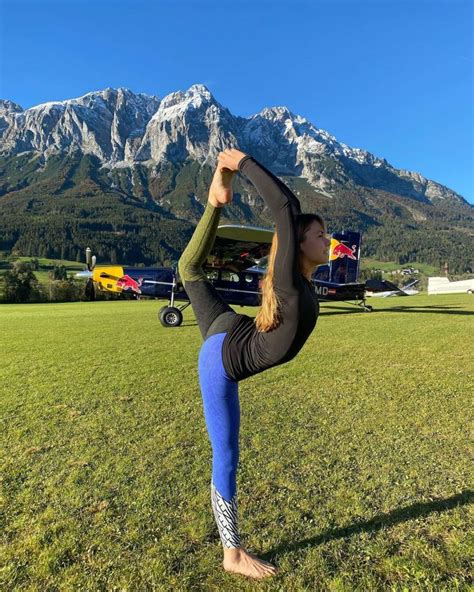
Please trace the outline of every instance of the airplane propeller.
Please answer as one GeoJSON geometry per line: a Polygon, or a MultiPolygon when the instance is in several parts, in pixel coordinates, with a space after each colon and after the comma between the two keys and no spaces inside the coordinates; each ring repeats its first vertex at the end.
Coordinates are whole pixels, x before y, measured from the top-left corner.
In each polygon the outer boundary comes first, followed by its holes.
{"type": "MultiPolygon", "coordinates": [[[[87,277],[88,279],[85,289],[85,294],[87,299],[92,301],[96,299],[96,289],[94,283],[93,276],[93,272],[96,266],[96,256],[92,254],[91,248],[87,247],[86,250],[86,261],[87,271],[79,272],[75,277],[87,277]]],[[[100,273],[100,278],[115,280],[116,281],[120,279],[120,277],[104,271],[100,273]]]]}
{"type": "MultiPolygon", "coordinates": [[[[90,277],[86,284],[85,290],[85,294],[88,300],[94,301],[96,296],[95,291],[94,283],[92,277],[90,277]]],[[[88,271],[92,272],[95,267],[96,263],[96,255],[92,256],[91,248],[87,247],[86,250],[86,263],[88,271]]]]}
{"type": "Polygon", "coordinates": [[[91,250],[88,246],[86,249],[86,261],[87,267],[89,271],[93,271],[96,265],[96,255],[92,256],[92,254],[91,250]]]}

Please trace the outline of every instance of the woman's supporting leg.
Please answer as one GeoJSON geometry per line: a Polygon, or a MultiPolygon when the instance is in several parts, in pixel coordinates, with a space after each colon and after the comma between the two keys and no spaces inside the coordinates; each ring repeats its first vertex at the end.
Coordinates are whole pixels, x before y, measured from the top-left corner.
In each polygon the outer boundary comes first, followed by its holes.
{"type": "Polygon", "coordinates": [[[222,362],[222,344],[226,334],[220,333],[207,338],[200,351],[199,360],[199,377],[204,409],[205,418],[213,455],[212,460],[212,472],[211,495],[212,506],[222,543],[225,548],[240,547],[240,541],[238,532],[237,511],[236,478],[239,456],[239,444],[240,410],[238,394],[238,383],[227,377],[222,362]]]}
{"type": "Polygon", "coordinates": [[[207,338],[202,345],[199,356],[199,377],[203,401],[206,423],[213,453],[212,468],[211,499],[214,514],[224,551],[223,569],[258,579],[274,574],[276,570],[274,566],[247,552],[241,544],[238,527],[237,494],[236,478],[239,456],[240,407],[238,393],[238,383],[227,376],[222,361],[222,346],[226,333],[218,333],[207,338]]]}

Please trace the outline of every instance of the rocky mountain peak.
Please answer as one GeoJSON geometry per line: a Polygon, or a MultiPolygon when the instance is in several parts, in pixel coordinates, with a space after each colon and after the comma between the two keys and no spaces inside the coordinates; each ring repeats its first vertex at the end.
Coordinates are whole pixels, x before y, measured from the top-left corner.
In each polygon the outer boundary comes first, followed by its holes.
{"type": "Polygon", "coordinates": [[[160,103],[159,107],[149,123],[141,145],[136,155],[137,160],[159,162],[165,160],[169,160],[176,163],[182,162],[188,158],[196,160],[202,164],[206,162],[212,162],[217,156],[218,152],[228,145],[238,145],[235,135],[236,131],[235,119],[228,110],[218,103],[207,88],[201,84],[194,84],[186,91],[178,91],[165,96],[160,103]]]}
{"type": "Polygon", "coordinates": [[[276,107],[265,108],[258,114],[253,117],[262,117],[270,121],[274,121],[283,122],[289,119],[296,119],[295,115],[291,113],[287,107],[283,106],[274,106],[276,107]]]}
{"type": "Polygon", "coordinates": [[[212,94],[206,86],[202,84],[194,84],[188,89],[187,93],[191,93],[200,95],[205,98],[209,101],[215,100],[212,94]]]}
{"type": "Polygon", "coordinates": [[[160,103],[159,108],[155,115],[154,119],[170,119],[181,116],[189,110],[206,108],[212,104],[218,105],[212,95],[204,85],[197,84],[192,86],[186,91],[177,91],[165,96],[160,103]]]}
{"type": "Polygon", "coordinates": [[[9,100],[6,100],[0,99],[0,114],[5,113],[19,113],[23,111],[23,108],[19,105],[9,100]]]}
{"type": "Polygon", "coordinates": [[[4,117],[0,117],[1,152],[5,154],[25,151],[40,152],[47,158],[53,154],[79,151],[97,156],[101,161],[108,162],[120,161],[128,157],[136,151],[136,138],[143,136],[147,124],[159,105],[159,99],[150,95],[136,94],[125,88],[109,89],[90,92],[80,97],[63,101],[54,101],[41,104],[25,110],[11,111],[11,105],[7,104],[10,109],[4,117]]]}

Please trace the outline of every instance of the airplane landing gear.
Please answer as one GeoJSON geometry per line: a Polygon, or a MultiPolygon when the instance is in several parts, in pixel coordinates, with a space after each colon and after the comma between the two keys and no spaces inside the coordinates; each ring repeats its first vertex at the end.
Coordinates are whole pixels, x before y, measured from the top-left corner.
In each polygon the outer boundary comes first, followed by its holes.
{"type": "Polygon", "coordinates": [[[175,296],[177,289],[176,273],[173,274],[173,282],[168,306],[162,307],[158,313],[159,320],[164,327],[176,327],[182,325],[183,317],[182,311],[190,305],[190,301],[179,307],[174,306],[175,296]]]}
{"type": "Polygon", "coordinates": [[[360,299],[355,303],[355,304],[360,307],[361,307],[364,312],[371,312],[373,311],[373,307],[370,305],[366,303],[366,301],[365,297],[360,299]]]}
{"type": "Polygon", "coordinates": [[[165,306],[160,309],[158,313],[159,319],[161,323],[164,327],[175,327],[180,326],[183,320],[183,316],[181,310],[175,307],[171,306],[165,306]]]}

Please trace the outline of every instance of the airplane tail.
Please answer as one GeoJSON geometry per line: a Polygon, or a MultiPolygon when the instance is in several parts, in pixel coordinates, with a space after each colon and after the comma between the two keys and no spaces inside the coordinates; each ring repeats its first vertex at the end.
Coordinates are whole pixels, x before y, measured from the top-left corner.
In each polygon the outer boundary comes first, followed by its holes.
{"type": "Polygon", "coordinates": [[[313,279],[341,284],[354,283],[358,282],[360,261],[361,233],[348,231],[349,232],[339,232],[331,234],[331,245],[330,250],[329,263],[318,267],[313,276],[313,279]]]}

